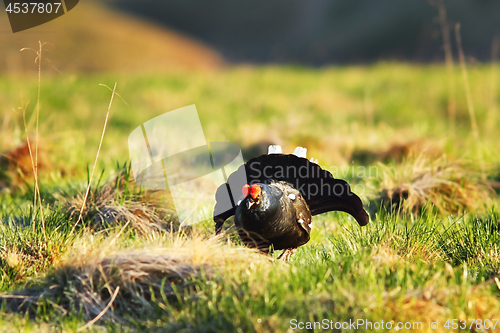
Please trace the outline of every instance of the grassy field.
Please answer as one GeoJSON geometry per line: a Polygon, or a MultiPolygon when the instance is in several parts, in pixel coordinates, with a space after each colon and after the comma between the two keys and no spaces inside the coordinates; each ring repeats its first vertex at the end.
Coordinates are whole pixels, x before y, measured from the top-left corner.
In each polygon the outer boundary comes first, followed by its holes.
{"type": "Polygon", "coordinates": [[[497,138],[500,106],[500,86],[495,67],[487,64],[468,66],[472,111],[467,102],[467,92],[459,70],[450,79],[444,66],[381,63],[370,66],[311,69],[299,67],[237,67],[209,73],[72,75],[42,73],[40,89],[39,153],[42,208],[34,206],[34,182],[29,155],[24,148],[27,132],[33,145],[35,139],[37,88],[36,77],[0,76],[0,289],[2,301],[0,328],[6,332],[48,331],[277,332],[309,331],[306,322],[319,322],[332,331],[356,331],[345,323],[358,322],[357,332],[382,331],[382,327],[408,325],[402,331],[459,331],[500,332],[500,289],[500,223],[498,194],[500,177],[500,144],[497,138]],[[227,141],[239,144],[246,159],[265,150],[268,143],[280,143],[288,153],[301,144],[324,168],[355,185],[373,219],[362,229],[346,213],[329,213],[314,217],[312,239],[287,262],[275,261],[242,247],[230,226],[222,237],[214,238],[212,220],[180,229],[168,193],[145,191],[134,185],[128,166],[127,138],[133,129],[157,115],[195,103],[208,142],[227,141]],[[83,220],[75,226],[99,143],[111,92],[100,83],[112,88],[116,81],[119,96],[115,96],[83,220]],[[456,117],[449,118],[449,78],[455,87],[456,117]],[[478,130],[475,136],[470,125],[476,120],[478,130]],[[429,328],[430,322],[439,324],[436,329],[429,328]]]}

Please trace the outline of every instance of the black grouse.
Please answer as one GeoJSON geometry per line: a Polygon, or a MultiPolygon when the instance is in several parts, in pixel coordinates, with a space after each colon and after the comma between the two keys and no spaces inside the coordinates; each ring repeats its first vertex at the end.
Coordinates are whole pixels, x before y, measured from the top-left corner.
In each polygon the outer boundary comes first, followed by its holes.
{"type": "Polygon", "coordinates": [[[240,238],[248,247],[255,248],[267,253],[271,250],[284,250],[279,258],[288,259],[298,247],[307,243],[310,238],[312,216],[331,211],[343,211],[353,216],[360,226],[367,225],[369,218],[359,197],[352,192],[348,183],[343,180],[333,178],[331,173],[323,169],[312,160],[305,159],[305,148],[298,147],[293,154],[282,154],[280,146],[269,146],[269,155],[264,155],[251,159],[228,177],[227,181],[217,189],[214,216],[216,234],[220,233],[224,221],[234,215],[234,221],[240,238]],[[237,196],[235,192],[242,190],[242,195],[237,202],[232,202],[237,196]]]}

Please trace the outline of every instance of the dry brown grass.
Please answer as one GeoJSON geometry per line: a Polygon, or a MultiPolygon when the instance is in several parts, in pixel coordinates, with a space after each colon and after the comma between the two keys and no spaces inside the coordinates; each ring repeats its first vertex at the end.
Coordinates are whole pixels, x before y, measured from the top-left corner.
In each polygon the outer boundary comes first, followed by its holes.
{"type": "MultiPolygon", "coordinates": [[[[480,318],[483,320],[487,318],[494,318],[498,313],[498,306],[499,302],[497,297],[493,296],[489,290],[495,281],[491,280],[479,285],[464,289],[464,288],[456,286],[431,286],[421,289],[410,290],[405,295],[396,297],[388,293],[384,305],[387,315],[385,318],[392,318],[396,321],[423,322],[423,332],[428,328],[428,323],[430,318],[434,322],[439,321],[439,329],[432,330],[432,332],[448,332],[450,329],[443,327],[448,319],[455,318],[466,321],[470,318],[480,318]],[[465,298],[468,300],[465,307],[460,306],[456,303],[465,298]],[[456,304],[456,307],[449,308],[449,303],[456,304]]],[[[447,269],[446,275],[453,272],[450,266],[449,273],[447,269]]],[[[499,332],[498,324],[496,330],[488,330],[494,332],[499,332]]],[[[471,326],[471,321],[468,321],[467,327],[471,326]]],[[[449,278],[456,278],[451,273],[449,278]]]]}
{"type": "MultiPolygon", "coordinates": [[[[0,153],[0,189],[8,187],[14,189],[19,186],[25,184],[26,180],[33,179],[33,172],[29,149],[27,142],[25,142],[13,148],[4,153],[0,153]]],[[[39,148],[38,156],[39,158],[37,172],[39,172],[47,168],[48,164],[43,148],[39,148]]]]}
{"type": "Polygon", "coordinates": [[[418,213],[428,204],[427,208],[431,209],[436,208],[441,214],[452,214],[467,211],[475,211],[487,204],[493,192],[488,183],[482,179],[481,172],[464,163],[456,161],[450,161],[443,157],[435,159],[425,154],[414,156],[409,156],[401,165],[387,166],[379,164],[380,178],[375,180],[373,185],[376,192],[371,202],[378,206],[382,205],[387,209],[391,211],[418,213]]]}
{"type": "Polygon", "coordinates": [[[170,204],[166,202],[165,195],[158,191],[148,191],[144,192],[137,188],[130,178],[129,170],[123,169],[119,173],[114,180],[89,192],[88,197],[84,205],[85,192],[80,193],[74,197],[70,198],[63,204],[70,219],[77,221],[81,211],[83,220],[91,223],[90,227],[95,230],[101,230],[119,224],[130,223],[131,227],[142,233],[147,233],[153,230],[160,230],[177,231],[179,224],[175,215],[175,211],[170,204]]]}
{"type": "Polygon", "coordinates": [[[102,245],[87,251],[89,244],[75,243],[72,254],[68,256],[62,266],[41,283],[11,294],[0,296],[10,310],[16,312],[37,311],[39,304],[51,304],[64,313],[71,311],[81,311],[87,321],[100,316],[120,321],[124,319],[124,315],[140,316],[153,310],[166,311],[178,301],[178,296],[182,295],[183,302],[195,301],[198,288],[197,283],[200,277],[218,283],[230,283],[222,278],[225,272],[238,275],[249,274],[254,270],[270,263],[268,258],[246,248],[237,248],[227,245],[222,245],[217,238],[208,239],[199,237],[170,239],[161,238],[139,248],[129,248],[118,250],[112,245],[116,239],[105,239],[102,245]],[[164,242],[171,242],[170,246],[165,247],[164,242]]]}
{"type": "Polygon", "coordinates": [[[443,153],[443,149],[439,143],[421,139],[415,139],[411,140],[396,140],[392,142],[384,149],[358,149],[353,151],[351,157],[353,160],[361,164],[370,164],[376,162],[394,162],[401,163],[406,158],[411,155],[425,154],[434,157],[440,157],[443,153]]]}

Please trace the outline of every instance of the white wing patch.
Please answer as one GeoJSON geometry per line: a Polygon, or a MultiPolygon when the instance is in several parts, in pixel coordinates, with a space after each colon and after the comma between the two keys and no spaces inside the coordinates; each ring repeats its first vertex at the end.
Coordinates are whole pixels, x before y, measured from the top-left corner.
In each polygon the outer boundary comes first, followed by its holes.
{"type": "Polygon", "coordinates": [[[304,223],[304,220],[303,219],[299,219],[298,221],[300,224],[304,223]]]}
{"type": "Polygon", "coordinates": [[[242,200],[240,200],[237,202],[237,206],[239,206],[241,204],[242,200]]]}
{"type": "Polygon", "coordinates": [[[291,193],[289,195],[288,193],[288,198],[292,200],[295,200],[296,198],[295,194],[291,193]]]}
{"type": "Polygon", "coordinates": [[[302,147],[298,147],[294,150],[293,155],[296,155],[297,157],[306,158],[307,153],[307,149],[302,147]]]}
{"type": "Polygon", "coordinates": [[[311,157],[310,162],[317,164],[318,164],[318,160],[313,158],[312,159],[311,157]]]}
{"type": "Polygon", "coordinates": [[[282,147],[279,145],[270,145],[268,148],[268,155],[275,154],[282,154],[282,147]]]}

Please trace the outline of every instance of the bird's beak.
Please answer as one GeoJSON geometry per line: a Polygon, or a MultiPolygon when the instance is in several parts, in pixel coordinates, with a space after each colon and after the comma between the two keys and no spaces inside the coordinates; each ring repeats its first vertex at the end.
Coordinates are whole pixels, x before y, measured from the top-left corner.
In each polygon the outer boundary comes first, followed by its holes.
{"type": "Polygon", "coordinates": [[[253,201],[248,200],[246,203],[247,210],[248,208],[249,210],[254,203],[253,201]]]}

